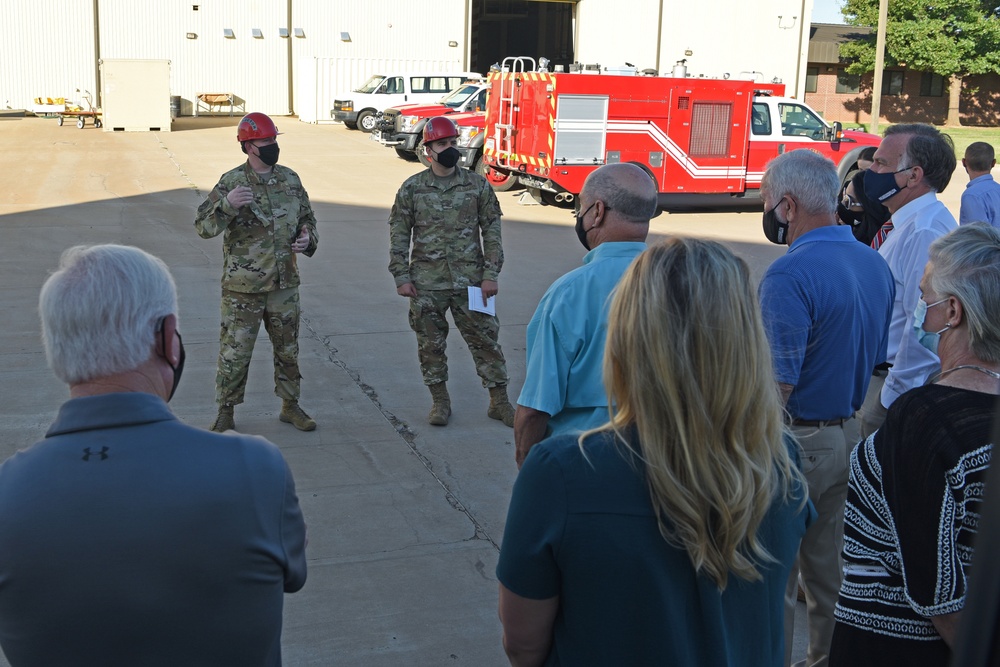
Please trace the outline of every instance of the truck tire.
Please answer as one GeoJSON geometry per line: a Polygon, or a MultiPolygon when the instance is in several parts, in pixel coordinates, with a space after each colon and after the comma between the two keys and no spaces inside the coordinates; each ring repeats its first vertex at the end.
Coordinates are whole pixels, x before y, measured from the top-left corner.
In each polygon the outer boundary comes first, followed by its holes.
{"type": "Polygon", "coordinates": [[[344,124],[348,129],[355,130],[357,129],[357,125],[355,122],[351,121],[344,121],[344,124]]]}
{"type": "Polygon", "coordinates": [[[366,133],[372,132],[375,128],[377,121],[377,119],[373,111],[367,109],[359,112],[356,122],[356,127],[366,133]]]}
{"type": "Polygon", "coordinates": [[[414,152],[398,148],[394,148],[397,156],[404,160],[412,162],[417,160],[417,156],[414,152]]]}
{"type": "Polygon", "coordinates": [[[481,155],[476,160],[474,166],[474,171],[485,178],[491,185],[494,191],[499,192],[505,192],[511,189],[516,183],[517,179],[507,174],[491,169],[481,155]]]}

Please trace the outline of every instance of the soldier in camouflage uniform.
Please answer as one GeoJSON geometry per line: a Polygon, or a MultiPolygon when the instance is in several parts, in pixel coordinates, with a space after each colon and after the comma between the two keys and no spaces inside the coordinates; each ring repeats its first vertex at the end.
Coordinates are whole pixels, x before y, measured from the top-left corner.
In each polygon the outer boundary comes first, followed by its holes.
{"type": "Polygon", "coordinates": [[[424,382],[429,388],[434,402],[427,421],[434,425],[446,425],[451,414],[450,399],[446,389],[447,371],[446,340],[449,329],[445,312],[449,310],[475,361],[477,372],[490,393],[488,416],[512,427],[514,411],[508,399],[506,386],[508,381],[504,357],[498,341],[499,323],[497,317],[469,310],[467,287],[475,284],[481,287],[484,301],[498,292],[497,278],[503,263],[499,203],[488,182],[476,173],[456,167],[459,154],[456,148],[458,129],[446,116],[428,120],[424,129],[424,145],[431,164],[428,169],[407,179],[397,193],[389,220],[391,245],[389,269],[394,277],[398,295],[410,298],[409,322],[417,337],[419,359],[424,382]]]}
{"type": "Polygon", "coordinates": [[[219,432],[234,428],[234,406],[243,402],[250,359],[262,319],[273,346],[275,392],[284,402],[278,419],[306,432],[315,429],[317,424],[298,405],[301,378],[298,363],[299,308],[297,254],[314,255],[318,241],[315,219],[308,196],[295,172],[278,164],[277,128],[269,117],[260,113],[250,113],[238,125],[237,138],[248,157],[246,163],[224,174],[198,210],[195,226],[201,238],[210,238],[224,232],[224,267],[222,279],[221,336],[216,385],[218,415],[211,429],[219,432]]]}

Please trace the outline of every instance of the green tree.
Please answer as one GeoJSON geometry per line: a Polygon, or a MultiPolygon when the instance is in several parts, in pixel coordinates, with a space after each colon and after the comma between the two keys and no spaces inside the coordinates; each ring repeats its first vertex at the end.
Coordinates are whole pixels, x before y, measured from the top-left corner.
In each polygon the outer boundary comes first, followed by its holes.
{"type": "MultiPolygon", "coordinates": [[[[887,66],[905,64],[910,70],[935,73],[949,80],[949,103],[947,125],[960,126],[959,103],[963,77],[973,74],[1000,73],[1000,2],[985,0],[889,0],[885,60],[887,66]]],[[[849,24],[872,27],[873,33],[866,38],[841,44],[840,55],[850,61],[847,71],[858,75],[874,71],[876,35],[874,31],[878,24],[879,0],[846,0],[842,13],[849,24]]]]}

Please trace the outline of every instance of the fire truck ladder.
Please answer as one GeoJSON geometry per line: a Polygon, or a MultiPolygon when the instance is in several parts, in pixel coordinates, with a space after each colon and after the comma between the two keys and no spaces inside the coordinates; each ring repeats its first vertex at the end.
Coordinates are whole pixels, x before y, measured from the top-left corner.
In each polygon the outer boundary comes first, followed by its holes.
{"type": "Polygon", "coordinates": [[[515,102],[515,96],[520,86],[520,75],[527,71],[535,71],[536,65],[535,59],[531,57],[519,56],[521,57],[507,57],[502,62],[500,82],[499,121],[496,125],[496,131],[495,142],[498,150],[497,163],[503,165],[508,164],[508,158],[514,151],[513,137],[518,106],[515,102]]]}

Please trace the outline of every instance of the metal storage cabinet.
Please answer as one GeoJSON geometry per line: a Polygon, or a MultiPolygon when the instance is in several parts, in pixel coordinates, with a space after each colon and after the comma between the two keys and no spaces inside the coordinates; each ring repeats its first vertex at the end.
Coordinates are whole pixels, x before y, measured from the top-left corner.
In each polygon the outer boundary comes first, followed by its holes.
{"type": "Polygon", "coordinates": [[[170,102],[170,60],[109,59],[100,61],[102,93],[103,122],[105,131],[171,131],[170,102]]]}

